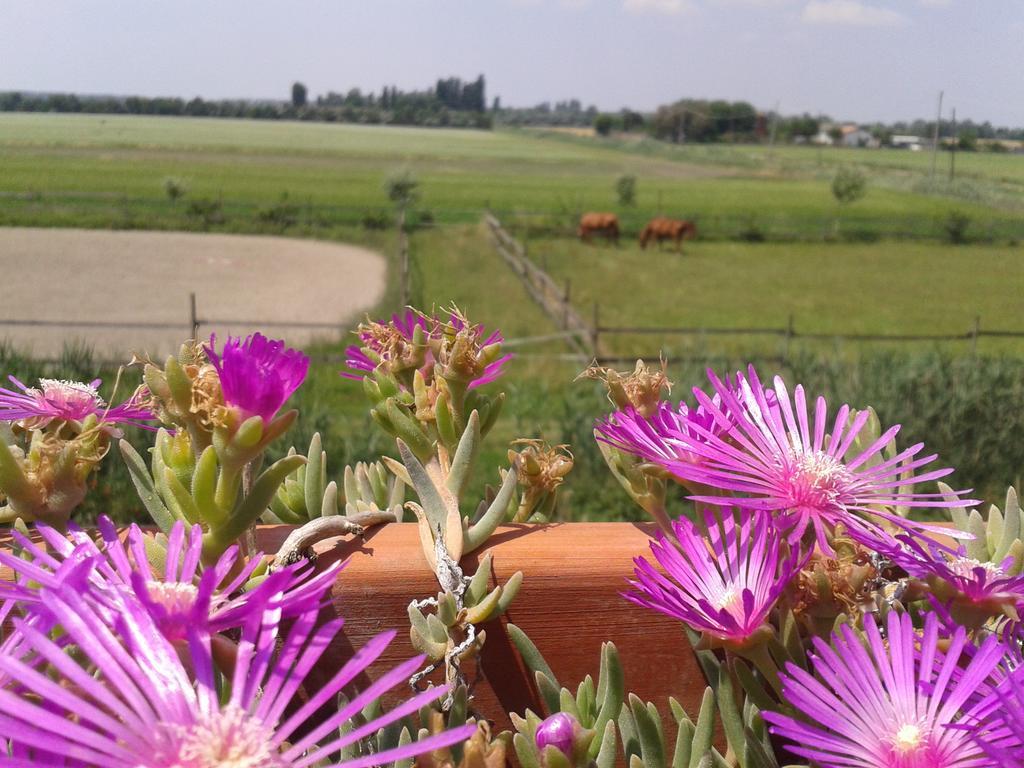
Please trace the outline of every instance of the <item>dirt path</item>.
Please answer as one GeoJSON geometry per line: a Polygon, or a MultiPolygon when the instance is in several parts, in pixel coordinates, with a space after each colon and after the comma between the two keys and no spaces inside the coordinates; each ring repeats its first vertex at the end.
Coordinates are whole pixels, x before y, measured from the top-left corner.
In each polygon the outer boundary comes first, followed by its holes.
{"type": "Polygon", "coordinates": [[[136,351],[165,356],[190,334],[190,293],[195,292],[202,336],[251,333],[255,329],[300,346],[320,337],[338,337],[332,330],[290,327],[273,323],[336,323],[341,327],[372,307],[383,295],[386,271],[382,256],[355,246],[287,238],[162,232],[13,228],[0,228],[0,337],[40,358],[59,355],[65,341],[84,341],[102,357],[116,359],[136,351]],[[88,323],[175,323],[175,328],[119,328],[90,326],[88,323]],[[49,327],[11,324],[11,320],[62,320],[68,325],[49,327]],[[249,323],[227,323],[223,320],[243,320],[249,323]]]}

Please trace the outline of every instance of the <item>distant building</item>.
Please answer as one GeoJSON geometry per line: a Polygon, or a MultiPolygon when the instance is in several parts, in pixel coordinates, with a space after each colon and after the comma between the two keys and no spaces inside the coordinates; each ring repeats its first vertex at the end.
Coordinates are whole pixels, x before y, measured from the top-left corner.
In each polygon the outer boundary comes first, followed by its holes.
{"type": "Polygon", "coordinates": [[[878,148],[881,144],[872,134],[855,124],[849,124],[841,126],[842,136],[840,142],[842,146],[851,147],[859,147],[878,148]]]}
{"type": "Polygon", "coordinates": [[[925,140],[920,137],[911,135],[893,135],[891,138],[891,145],[893,148],[906,149],[913,151],[918,151],[922,150],[925,144],[925,140]]]}
{"type": "Polygon", "coordinates": [[[861,147],[878,148],[881,144],[871,133],[854,123],[837,124],[831,123],[822,123],[819,132],[810,139],[811,143],[824,146],[861,147]]]}

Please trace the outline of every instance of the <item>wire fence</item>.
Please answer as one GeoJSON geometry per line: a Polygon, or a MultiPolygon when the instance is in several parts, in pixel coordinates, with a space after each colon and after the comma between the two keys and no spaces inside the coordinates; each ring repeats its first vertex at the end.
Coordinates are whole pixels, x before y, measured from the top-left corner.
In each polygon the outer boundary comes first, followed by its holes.
{"type": "MultiPolygon", "coordinates": [[[[233,231],[237,229],[282,232],[292,229],[320,230],[335,227],[360,227],[370,230],[391,229],[395,224],[395,208],[387,203],[320,203],[311,196],[283,194],[276,199],[242,200],[219,194],[206,195],[192,194],[175,202],[157,195],[130,195],[111,192],[49,191],[45,192],[0,190],[0,221],[6,208],[11,223],[31,223],[33,216],[83,217],[111,226],[134,228],[152,226],[156,216],[164,220],[163,226],[233,231]]],[[[641,204],[618,212],[623,234],[632,239],[654,215],[671,215],[696,221],[700,240],[760,242],[872,242],[884,239],[916,241],[950,240],[951,215],[966,216],[956,237],[972,243],[1024,243],[1024,220],[1020,216],[967,214],[957,206],[977,203],[972,199],[947,198],[948,210],[930,217],[914,213],[889,212],[883,217],[852,207],[838,215],[818,210],[766,211],[679,209],[658,199],[656,204],[641,204]]],[[[580,212],[608,208],[608,202],[578,196],[574,199],[557,198],[546,209],[486,201],[480,206],[418,206],[409,212],[408,227],[416,229],[472,224],[487,210],[500,219],[505,229],[520,238],[573,236],[580,212]]]]}
{"type": "MultiPolygon", "coordinates": [[[[189,294],[188,313],[179,321],[156,321],[140,320],[118,321],[32,318],[0,318],[0,331],[5,328],[59,328],[82,329],[139,330],[150,331],[154,330],[181,331],[183,338],[200,339],[204,327],[208,329],[219,327],[317,330],[338,332],[339,336],[352,330],[346,323],[337,322],[260,319],[242,319],[207,317],[200,314],[195,292],[189,294]]],[[[97,359],[96,364],[105,367],[115,367],[125,361],[113,359],[97,359]]],[[[343,362],[343,354],[319,355],[323,362],[343,362]]],[[[60,358],[33,358],[44,365],[60,363],[60,358]]]]}
{"type": "MultiPolygon", "coordinates": [[[[787,325],[783,327],[630,326],[602,324],[600,303],[592,304],[591,320],[586,320],[573,305],[570,282],[561,287],[528,255],[527,249],[508,232],[493,213],[489,212],[484,216],[495,247],[510,267],[521,279],[527,292],[578,351],[606,364],[628,363],[641,359],[650,361],[659,359],[662,353],[644,349],[622,354],[613,340],[617,337],[676,337],[703,338],[709,336],[750,336],[773,337],[781,342],[781,353],[777,358],[783,362],[789,357],[791,346],[795,341],[870,342],[892,343],[915,342],[968,342],[972,353],[977,353],[979,338],[1024,339],[1024,330],[987,330],[982,327],[980,316],[976,317],[973,326],[960,333],[899,333],[887,334],[813,331],[797,330],[794,315],[789,315],[787,325]]],[[[676,360],[682,362],[708,362],[718,358],[700,356],[676,360]]]]}

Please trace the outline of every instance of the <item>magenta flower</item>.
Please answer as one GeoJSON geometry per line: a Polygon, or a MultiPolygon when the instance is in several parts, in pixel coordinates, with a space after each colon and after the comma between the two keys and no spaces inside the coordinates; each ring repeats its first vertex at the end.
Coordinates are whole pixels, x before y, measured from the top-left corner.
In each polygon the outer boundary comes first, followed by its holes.
{"type": "MultiPolygon", "coordinates": [[[[200,627],[212,634],[243,626],[253,610],[260,610],[260,596],[263,584],[248,592],[240,591],[262,560],[260,553],[239,567],[238,546],[229,547],[213,566],[200,571],[203,531],[199,524],[188,528],[178,520],[167,537],[166,566],[162,572],[155,572],[146,555],[152,540],[136,525],[130,526],[125,547],[109,517],[98,518],[103,546],[98,546],[85,532],[73,528],[66,537],[44,524],[36,524],[36,530],[51,551],[46,551],[14,529],[11,534],[28,559],[0,550],[0,564],[11,568],[18,578],[17,583],[0,582],[0,598],[30,604],[39,602],[41,586],[58,590],[79,563],[90,558],[96,562],[89,572],[91,595],[111,603],[130,590],[164,635],[171,641],[184,640],[190,628],[200,627]]],[[[286,618],[318,610],[324,590],[333,584],[341,564],[312,576],[301,570],[302,563],[281,570],[288,577],[275,583],[283,590],[279,606],[286,618]]]]}
{"type": "Polygon", "coordinates": [[[727,511],[716,514],[707,511],[704,520],[705,534],[687,518],[679,518],[673,525],[679,546],[659,534],[651,549],[664,574],[643,558],[635,558],[635,581],[629,582],[636,590],[623,595],[631,601],[681,620],[693,629],[723,641],[741,645],[750,639],[766,622],[771,611],[788,583],[806,562],[810,552],[802,557],[795,547],[788,555],[783,551],[784,537],[774,525],[768,513],[761,511],[738,510],[737,517],[727,511]]]}
{"type": "Polygon", "coordinates": [[[879,547],[885,556],[912,576],[927,581],[940,600],[952,599],[990,608],[997,614],[1000,606],[1013,606],[1024,605],[1024,574],[1009,574],[1015,559],[1010,555],[1002,563],[982,562],[969,557],[963,545],[954,549],[932,540],[921,541],[914,537],[904,535],[897,538],[896,546],[879,547]]]}
{"type": "Polygon", "coordinates": [[[51,614],[89,666],[85,670],[48,636],[23,621],[19,626],[27,657],[0,656],[0,673],[16,683],[0,690],[0,740],[9,743],[13,757],[4,762],[15,766],[58,765],[116,768],[305,768],[327,760],[332,767],[361,768],[385,764],[463,741],[475,731],[475,725],[459,727],[408,745],[352,759],[341,759],[340,751],[446,694],[447,687],[433,688],[412,697],[365,725],[347,726],[362,709],[390,689],[405,682],[420,665],[422,657],[399,664],[358,693],[326,717],[310,720],[380,656],[396,633],[387,631],[369,641],[325,684],[298,698],[296,692],[343,625],[339,618],[316,629],[316,612],[299,615],[287,635],[281,631],[280,594],[263,596],[263,606],[243,627],[228,692],[222,693],[217,683],[211,637],[202,627],[189,628],[189,669],[142,605],[127,595],[117,612],[102,611],[78,589],[43,589],[37,609],[51,614]],[[63,685],[33,667],[27,655],[44,658],[67,683],[63,685]]]}
{"type": "Polygon", "coordinates": [[[538,725],[535,736],[535,743],[541,752],[548,746],[553,746],[568,757],[572,756],[576,737],[579,726],[577,721],[570,714],[559,712],[547,718],[538,725]]]}
{"type": "MultiPolygon", "coordinates": [[[[345,378],[360,380],[372,373],[383,363],[396,362],[393,358],[412,346],[414,333],[418,327],[423,330],[427,344],[423,369],[432,370],[435,362],[430,347],[431,341],[439,341],[444,333],[445,324],[458,331],[468,328],[465,322],[457,313],[450,313],[447,319],[425,316],[410,309],[401,314],[393,314],[389,323],[372,323],[361,328],[359,334],[360,344],[347,346],[345,353],[347,370],[340,373],[345,378]]],[[[504,364],[512,358],[512,354],[506,354],[487,364],[480,375],[469,384],[470,389],[482,386],[494,381],[501,375],[504,364]]],[[[505,341],[499,330],[487,334],[482,326],[469,326],[476,346],[482,348],[505,341]]]]}
{"type": "Polygon", "coordinates": [[[287,400],[306,379],[310,359],[299,350],[286,347],[283,340],[271,340],[257,333],[243,339],[229,337],[221,354],[216,353],[215,335],[211,335],[206,352],[219,377],[224,400],[227,405],[238,409],[243,419],[258,416],[266,422],[273,419],[287,400]]]}
{"type": "Polygon", "coordinates": [[[885,536],[874,519],[886,520],[905,530],[948,530],[935,525],[911,521],[883,509],[888,506],[929,507],[962,506],[973,501],[947,500],[940,493],[902,492],[899,487],[936,480],[949,474],[952,469],[934,469],[914,477],[913,473],[936,459],[935,455],[919,457],[923,444],[916,444],[887,459],[870,464],[894,438],[901,427],[895,425],[854,456],[847,455],[871,415],[864,409],[851,420],[849,405],[840,406],[829,433],[826,401],[819,396],[811,416],[802,386],[797,386],[792,399],[781,377],[774,378],[774,398],[769,398],[751,365],[746,376],[738,372],[735,380],[723,382],[711,371],[707,372],[721,404],[694,388],[699,403],[719,424],[733,424],[723,435],[689,421],[690,433],[680,432],[674,436],[680,448],[696,456],[697,462],[679,459],[662,462],[666,469],[681,479],[742,495],[690,497],[699,502],[728,506],[736,505],[775,512],[779,524],[796,541],[812,526],[822,551],[832,553],[825,532],[841,522],[853,536],[870,543],[872,537],[885,536]]]}
{"type": "MultiPolygon", "coordinates": [[[[645,418],[633,407],[615,412],[597,424],[598,439],[617,449],[646,461],[665,466],[678,462],[697,463],[701,459],[686,447],[683,436],[690,441],[699,440],[703,434],[721,435],[728,428],[728,424],[719,423],[714,416],[702,406],[692,410],[682,401],[675,409],[669,402],[661,401],[650,418],[645,418]]],[[[717,396],[712,400],[717,406],[719,400],[717,396]]]]}
{"type": "MultiPolygon", "coordinates": [[[[980,768],[993,765],[982,754],[969,729],[961,727],[974,721],[979,710],[975,694],[1001,661],[1002,649],[995,638],[990,638],[971,655],[965,653],[965,631],[960,627],[950,640],[946,654],[936,650],[939,637],[937,617],[928,613],[922,635],[915,630],[910,616],[891,611],[888,618],[884,640],[872,617],[864,618],[867,647],[854,629],[844,624],[830,646],[816,638],[811,660],[817,677],[790,663],[781,677],[784,699],[801,715],[800,719],[773,712],[763,712],[764,719],[772,725],[771,731],[791,742],[787,749],[823,768],[980,768]]],[[[987,733],[996,745],[1005,746],[1017,742],[1005,728],[996,728],[987,733]]]]}
{"type": "Polygon", "coordinates": [[[1024,667],[1018,667],[1005,677],[988,695],[978,708],[975,722],[964,726],[968,733],[975,739],[976,743],[993,762],[987,764],[1002,766],[1024,766],[1024,667]]]}
{"type": "Polygon", "coordinates": [[[140,404],[137,396],[117,406],[108,406],[98,393],[100,378],[88,383],[40,378],[38,388],[28,387],[12,375],[9,380],[21,391],[0,388],[0,421],[21,422],[26,428],[37,429],[45,427],[54,421],[81,421],[92,415],[106,424],[125,424],[149,428],[148,423],[155,418],[150,410],[140,404]]]}

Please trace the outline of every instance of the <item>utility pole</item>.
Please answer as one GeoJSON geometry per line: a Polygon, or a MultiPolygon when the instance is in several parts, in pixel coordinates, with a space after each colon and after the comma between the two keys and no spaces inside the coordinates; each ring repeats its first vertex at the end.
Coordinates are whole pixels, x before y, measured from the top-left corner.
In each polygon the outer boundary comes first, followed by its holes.
{"type": "Polygon", "coordinates": [[[938,101],[937,117],[933,134],[933,144],[930,175],[933,180],[936,172],[937,151],[938,147],[943,97],[943,91],[940,91],[938,101]]]}
{"type": "Polygon", "coordinates": [[[954,106],[952,113],[952,135],[953,142],[951,146],[950,162],[949,181],[953,182],[955,175],[955,159],[958,146],[958,141],[956,117],[956,110],[954,106]]]}
{"type": "Polygon", "coordinates": [[[777,125],[779,116],[779,108],[780,104],[777,100],[773,113],[770,129],[770,134],[769,145],[771,149],[774,149],[777,125]]]}

